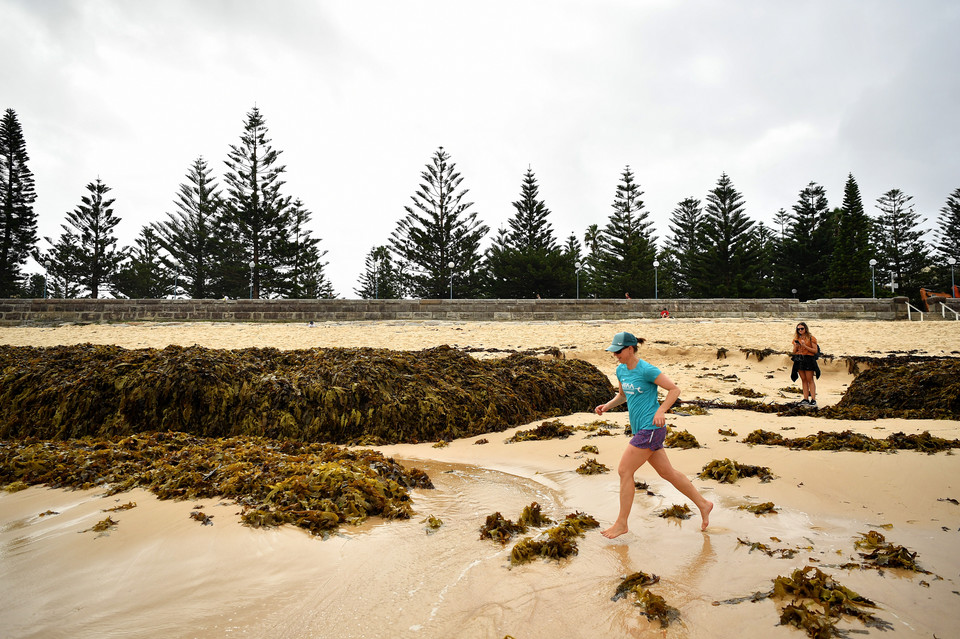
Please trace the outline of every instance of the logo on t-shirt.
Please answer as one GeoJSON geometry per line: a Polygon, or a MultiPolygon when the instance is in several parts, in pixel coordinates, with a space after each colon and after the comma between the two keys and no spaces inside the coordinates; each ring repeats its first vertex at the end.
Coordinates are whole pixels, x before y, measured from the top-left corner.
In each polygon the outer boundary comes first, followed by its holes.
{"type": "Polygon", "coordinates": [[[642,394],[645,392],[639,388],[628,382],[622,382],[622,386],[625,394],[629,395],[632,394],[642,394]]]}

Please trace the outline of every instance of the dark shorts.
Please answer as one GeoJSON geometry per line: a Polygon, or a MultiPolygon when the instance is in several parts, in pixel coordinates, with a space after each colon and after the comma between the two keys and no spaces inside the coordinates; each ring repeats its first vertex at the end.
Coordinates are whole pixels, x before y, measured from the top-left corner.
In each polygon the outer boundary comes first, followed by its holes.
{"type": "Polygon", "coordinates": [[[813,371],[817,369],[816,359],[814,356],[806,355],[801,355],[797,361],[798,366],[796,370],[803,371],[813,371]]]}
{"type": "Polygon", "coordinates": [[[648,449],[654,451],[664,448],[664,443],[667,432],[666,426],[652,429],[642,429],[632,436],[629,442],[630,445],[640,449],[648,449]]]}

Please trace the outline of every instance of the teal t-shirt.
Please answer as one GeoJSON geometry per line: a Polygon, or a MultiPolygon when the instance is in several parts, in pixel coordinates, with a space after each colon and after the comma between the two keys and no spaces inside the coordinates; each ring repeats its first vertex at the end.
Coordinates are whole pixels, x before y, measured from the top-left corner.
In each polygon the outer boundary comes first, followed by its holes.
{"type": "Polygon", "coordinates": [[[659,407],[658,396],[658,386],[653,382],[661,373],[660,369],[640,359],[637,366],[631,371],[625,364],[619,364],[615,372],[626,397],[631,429],[634,434],[643,429],[654,429],[653,418],[659,407]]]}

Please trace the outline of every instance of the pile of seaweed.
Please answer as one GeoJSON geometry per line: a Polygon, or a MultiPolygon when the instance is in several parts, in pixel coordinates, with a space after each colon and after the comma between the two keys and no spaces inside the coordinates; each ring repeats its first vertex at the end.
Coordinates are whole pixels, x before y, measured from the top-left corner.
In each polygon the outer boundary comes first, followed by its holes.
{"type": "Polygon", "coordinates": [[[557,560],[577,554],[578,550],[576,539],[584,536],[587,530],[599,527],[599,523],[593,516],[580,512],[575,512],[566,516],[559,524],[546,530],[537,538],[526,538],[517,543],[511,551],[511,563],[515,565],[531,561],[537,557],[557,560]]]}
{"type": "Polygon", "coordinates": [[[940,358],[892,363],[887,362],[858,375],[836,405],[820,410],[818,416],[836,419],[852,419],[869,420],[882,418],[933,419],[960,419],[960,358],[940,358]]]}
{"type": "Polygon", "coordinates": [[[722,460],[714,460],[705,465],[699,475],[700,479],[713,479],[723,483],[735,483],[740,477],[759,477],[763,483],[769,482],[774,478],[769,468],[753,465],[741,464],[726,457],[722,460]]]}
{"type": "Polygon", "coordinates": [[[865,626],[882,630],[892,630],[894,626],[864,609],[877,607],[874,602],[843,586],[828,574],[813,566],[809,566],[802,569],[796,569],[789,577],[779,576],[774,580],[773,588],[767,592],[757,592],[747,596],[717,602],[713,605],[737,604],[747,601],[755,602],[768,598],[792,601],[781,608],[780,621],[782,625],[792,625],[805,631],[810,638],[818,639],[845,636],[845,632],[837,628],[836,624],[844,617],[853,617],[861,621],[865,626]]]}
{"type": "Polygon", "coordinates": [[[642,614],[651,620],[658,620],[663,628],[667,627],[673,621],[679,620],[680,614],[678,610],[667,604],[664,598],[650,591],[647,587],[658,583],[660,579],[658,575],[649,575],[641,571],[627,576],[618,586],[612,600],[615,601],[633,595],[633,603],[640,608],[642,614]]]}
{"type": "Polygon", "coordinates": [[[513,443],[527,441],[540,441],[552,439],[565,439],[574,434],[574,427],[562,423],[559,419],[543,421],[540,425],[532,429],[518,431],[511,437],[505,440],[506,443],[513,443]]]}
{"type": "Polygon", "coordinates": [[[526,533],[530,527],[542,527],[553,523],[553,520],[543,514],[541,506],[537,502],[533,502],[524,508],[516,523],[506,518],[498,511],[487,516],[485,522],[480,529],[480,539],[491,539],[505,545],[514,535],[526,533]]]}
{"type": "Polygon", "coordinates": [[[212,349],[198,346],[132,350],[88,344],[47,348],[0,346],[0,438],[68,439],[88,435],[102,437],[171,429],[207,437],[248,436],[340,443],[386,443],[449,440],[508,428],[542,418],[582,411],[608,399],[614,391],[607,377],[595,367],[581,360],[544,359],[519,355],[482,361],[447,346],[412,352],[365,348],[338,348],[283,351],[274,348],[212,349]]]}
{"type": "Polygon", "coordinates": [[[928,431],[918,434],[907,435],[901,432],[894,433],[883,439],[874,438],[848,430],[840,432],[819,432],[815,435],[795,438],[786,438],[778,433],[758,429],[743,439],[743,443],[783,446],[789,448],[807,450],[883,451],[908,450],[916,450],[930,454],[954,448],[960,448],[960,439],[949,440],[933,436],[928,431]]]}
{"type": "Polygon", "coordinates": [[[351,451],[331,444],[306,444],[253,437],[238,437],[226,439],[202,438],[180,432],[155,432],[110,439],[83,438],[65,441],[0,441],[0,486],[16,487],[43,484],[56,488],[105,488],[108,495],[121,493],[140,486],[163,499],[196,499],[218,497],[233,500],[241,506],[241,520],[252,527],[275,526],[290,523],[317,534],[337,528],[341,523],[359,523],[369,516],[406,519],[412,515],[409,488],[433,488],[428,475],[417,469],[407,469],[372,449],[351,451]]]}

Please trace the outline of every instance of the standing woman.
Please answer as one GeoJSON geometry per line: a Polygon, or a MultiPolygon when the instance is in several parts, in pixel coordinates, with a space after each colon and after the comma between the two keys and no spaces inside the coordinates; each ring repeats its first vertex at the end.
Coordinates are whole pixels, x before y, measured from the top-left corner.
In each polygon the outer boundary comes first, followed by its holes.
{"type": "Polygon", "coordinates": [[[819,350],[817,340],[810,332],[806,322],[799,322],[796,327],[792,351],[795,356],[795,368],[801,380],[803,398],[799,404],[817,407],[815,375],[819,376],[819,368],[816,361],[819,350]]]}
{"type": "Polygon", "coordinates": [[[666,434],[665,414],[679,397],[680,389],[656,367],[640,359],[637,347],[645,341],[625,331],[615,335],[611,345],[605,350],[613,352],[619,363],[615,371],[620,384],[617,395],[609,401],[595,408],[596,415],[600,415],[626,401],[633,435],[621,459],[618,470],[620,480],[618,517],[613,526],[601,532],[606,538],[613,538],[628,532],[628,520],[635,494],[634,474],[644,462],[649,462],[659,475],[696,504],[701,514],[701,530],[706,530],[713,504],[703,497],[684,474],[672,467],[663,447],[666,434]],[[663,404],[658,403],[658,387],[668,391],[663,404]]]}

